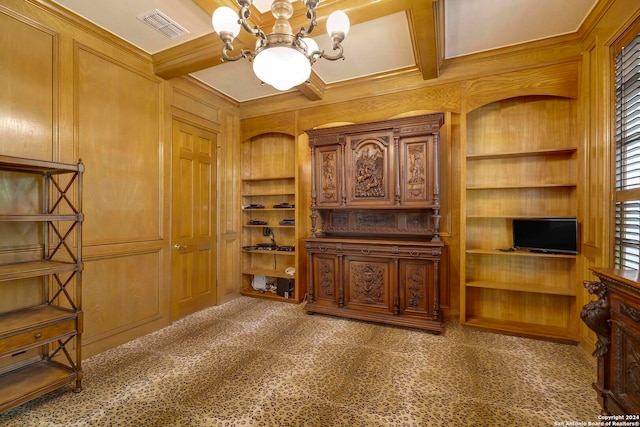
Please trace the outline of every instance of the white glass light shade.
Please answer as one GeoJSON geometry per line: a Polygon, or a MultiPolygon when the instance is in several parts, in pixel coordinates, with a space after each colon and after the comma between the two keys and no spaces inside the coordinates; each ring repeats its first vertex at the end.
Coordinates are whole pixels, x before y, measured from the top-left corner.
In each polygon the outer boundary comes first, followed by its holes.
{"type": "Polygon", "coordinates": [[[303,40],[301,41],[306,45],[307,49],[307,55],[308,57],[311,53],[319,50],[319,47],[315,40],[309,37],[301,39],[303,40]]]}
{"type": "Polygon", "coordinates": [[[344,12],[340,10],[336,10],[330,14],[327,20],[326,26],[328,35],[332,35],[332,33],[341,32],[346,36],[348,33],[350,26],[350,22],[348,16],[344,12]]]}
{"type": "Polygon", "coordinates": [[[275,46],[262,51],[253,59],[253,66],[254,72],[259,79],[279,90],[285,91],[303,83],[309,78],[311,70],[311,66],[307,57],[301,52],[295,49],[289,47],[275,46]]]}
{"type": "Polygon", "coordinates": [[[232,33],[234,38],[239,34],[241,25],[238,21],[239,18],[237,13],[229,7],[224,6],[216,9],[212,16],[212,24],[214,29],[219,36],[223,31],[232,33]]]}

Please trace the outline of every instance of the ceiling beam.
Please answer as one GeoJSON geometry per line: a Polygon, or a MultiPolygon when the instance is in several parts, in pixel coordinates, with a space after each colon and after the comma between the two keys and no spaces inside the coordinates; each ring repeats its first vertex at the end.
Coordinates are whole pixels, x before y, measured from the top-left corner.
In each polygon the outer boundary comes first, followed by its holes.
{"type": "Polygon", "coordinates": [[[317,75],[312,68],[311,74],[308,81],[295,88],[310,100],[315,101],[323,99],[326,88],[325,82],[317,75]]]}
{"type": "Polygon", "coordinates": [[[425,81],[439,77],[439,69],[443,59],[443,52],[440,46],[443,23],[440,15],[439,0],[432,1],[421,1],[419,6],[414,7],[408,11],[408,14],[417,64],[425,81]]]}
{"type": "MultiPolygon", "coordinates": [[[[318,25],[316,31],[324,27],[324,23],[331,12],[340,9],[347,13],[352,25],[368,21],[402,11],[407,11],[417,64],[425,80],[437,77],[440,63],[439,57],[437,23],[438,17],[437,4],[442,0],[323,0],[316,9],[318,25]]],[[[215,66],[220,64],[223,44],[215,32],[203,36],[155,54],[152,57],[155,74],[161,78],[170,79],[215,66]]],[[[310,84],[301,85],[297,88],[310,99],[322,99],[325,88],[324,82],[313,72],[310,84]]],[[[252,5],[250,21],[252,26],[257,25],[266,32],[270,32],[275,20],[270,12],[260,14],[252,5]]],[[[306,10],[301,2],[294,2],[294,15],[290,19],[291,27],[296,31],[303,26],[307,28],[309,23],[306,17],[306,10]]],[[[252,49],[255,45],[255,36],[242,30],[233,44],[234,48],[233,54],[239,53],[241,49],[252,49]]],[[[212,14],[217,7],[224,5],[233,7],[235,2],[228,0],[192,0],[208,14],[212,14]]]]}

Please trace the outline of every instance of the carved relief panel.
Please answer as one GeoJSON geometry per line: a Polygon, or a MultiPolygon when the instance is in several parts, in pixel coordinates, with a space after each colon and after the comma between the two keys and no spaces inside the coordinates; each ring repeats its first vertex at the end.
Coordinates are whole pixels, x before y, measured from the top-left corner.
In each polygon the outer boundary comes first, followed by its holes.
{"type": "Polygon", "coordinates": [[[333,303],[337,301],[338,291],[337,285],[339,282],[338,278],[337,257],[331,254],[316,254],[313,258],[313,289],[309,290],[313,293],[313,301],[320,303],[333,303]]]}
{"type": "Polygon", "coordinates": [[[402,140],[400,144],[401,168],[400,178],[401,192],[402,197],[401,202],[403,206],[415,206],[426,207],[438,204],[438,200],[434,200],[437,195],[435,192],[434,183],[436,184],[434,163],[435,139],[433,135],[422,137],[402,140]]]}
{"type": "Polygon", "coordinates": [[[342,172],[344,167],[342,165],[343,161],[340,144],[328,146],[318,147],[315,151],[315,156],[317,176],[316,188],[317,194],[317,203],[319,206],[332,207],[342,206],[345,202],[345,196],[342,190],[343,182],[342,172]]]}
{"type": "Polygon", "coordinates": [[[622,302],[615,302],[613,306],[617,306],[612,316],[612,344],[615,369],[612,387],[615,396],[618,401],[628,413],[637,413],[640,409],[640,311],[629,304],[622,302]]]}
{"type": "Polygon", "coordinates": [[[434,261],[404,259],[400,261],[400,281],[403,285],[400,290],[400,308],[403,313],[426,314],[431,315],[433,310],[433,303],[432,286],[429,285],[435,282],[434,267],[434,261]]]}
{"type": "Polygon", "coordinates": [[[346,278],[345,287],[345,304],[351,308],[358,306],[366,307],[367,309],[376,308],[387,311],[391,311],[392,296],[393,292],[390,288],[390,284],[396,281],[391,279],[394,271],[394,265],[393,260],[381,258],[381,259],[352,256],[346,256],[345,261],[346,278]]]}
{"type": "Polygon", "coordinates": [[[391,161],[394,157],[393,136],[390,132],[385,134],[361,135],[351,135],[346,137],[346,178],[347,204],[352,207],[365,206],[392,206],[394,202],[394,179],[391,161]]]}

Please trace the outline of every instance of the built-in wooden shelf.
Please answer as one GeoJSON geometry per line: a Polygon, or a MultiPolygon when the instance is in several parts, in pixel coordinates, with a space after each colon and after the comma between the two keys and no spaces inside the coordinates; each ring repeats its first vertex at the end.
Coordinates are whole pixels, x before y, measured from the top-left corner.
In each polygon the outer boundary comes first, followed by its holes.
{"type": "Polygon", "coordinates": [[[508,334],[526,337],[543,338],[549,340],[569,343],[574,344],[579,340],[566,328],[528,323],[497,319],[488,318],[477,316],[468,316],[463,324],[493,331],[499,331],[508,334]]]}
{"type": "Polygon", "coordinates": [[[297,299],[291,298],[285,298],[280,296],[275,293],[269,291],[261,292],[255,290],[251,288],[245,288],[241,290],[241,294],[245,296],[275,300],[286,302],[294,303],[298,303],[297,299]]]}
{"type": "Polygon", "coordinates": [[[565,155],[569,155],[574,153],[578,150],[575,148],[552,148],[548,149],[544,149],[520,151],[494,153],[474,154],[467,154],[467,160],[486,160],[491,159],[514,158],[538,156],[565,155]]]}
{"type": "Polygon", "coordinates": [[[576,296],[575,290],[564,287],[551,287],[547,286],[522,283],[509,283],[489,281],[473,281],[465,283],[467,287],[472,287],[501,290],[505,290],[519,292],[526,292],[557,295],[576,296]]]}
{"type": "Polygon", "coordinates": [[[466,180],[462,197],[465,208],[461,221],[461,266],[460,271],[461,323],[510,334],[573,342],[579,334],[577,323],[580,300],[580,256],[573,254],[562,254],[507,249],[513,244],[512,220],[523,218],[578,218],[580,200],[579,151],[575,133],[570,131],[576,127],[576,100],[551,96],[517,96],[482,106],[467,114],[465,155],[461,167],[466,180]]]}
{"type": "Polygon", "coordinates": [[[243,249],[243,252],[247,253],[251,253],[269,255],[278,255],[291,256],[295,256],[295,251],[290,251],[268,250],[261,250],[257,249],[253,250],[247,250],[243,249]]]}
{"type": "MultiPolygon", "coordinates": [[[[284,278],[288,278],[293,279],[294,277],[279,270],[259,268],[246,268],[241,272],[244,274],[263,276],[271,277],[284,278]]],[[[283,269],[285,268],[283,265],[283,269]]]]}
{"type": "Polygon", "coordinates": [[[544,183],[546,184],[527,183],[507,185],[469,185],[465,188],[468,190],[489,190],[512,189],[527,189],[534,188],[532,189],[540,188],[538,189],[551,188],[576,187],[578,183],[573,182],[569,183],[544,183]]]}
{"type": "Polygon", "coordinates": [[[502,251],[498,249],[467,249],[466,252],[468,254],[476,254],[499,255],[509,256],[532,257],[545,257],[560,258],[575,259],[578,255],[568,254],[559,254],[539,252],[523,251],[516,250],[512,251],[502,251]]]}
{"type": "Polygon", "coordinates": [[[295,180],[295,176],[270,176],[268,177],[264,177],[246,178],[242,178],[242,181],[248,182],[252,182],[273,181],[291,180],[295,180]]]}

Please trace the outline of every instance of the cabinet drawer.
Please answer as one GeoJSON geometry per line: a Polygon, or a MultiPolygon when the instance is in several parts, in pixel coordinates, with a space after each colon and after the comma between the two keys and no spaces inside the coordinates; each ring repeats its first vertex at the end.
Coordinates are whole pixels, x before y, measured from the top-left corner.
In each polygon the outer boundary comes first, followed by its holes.
{"type": "Polygon", "coordinates": [[[442,250],[442,245],[425,246],[415,245],[374,244],[344,242],[346,243],[330,242],[321,242],[307,241],[307,251],[311,253],[322,253],[345,254],[353,255],[394,257],[411,258],[439,258],[442,250]]]}
{"type": "Polygon", "coordinates": [[[15,335],[10,335],[0,339],[0,354],[7,353],[22,348],[31,346],[40,343],[45,343],[59,336],[72,334],[77,331],[76,324],[76,319],[73,318],[51,325],[39,327],[26,331],[17,331],[15,335]]]}
{"type": "Polygon", "coordinates": [[[307,251],[310,253],[337,253],[338,248],[342,249],[342,244],[330,242],[307,241],[306,244],[307,251]]]}

